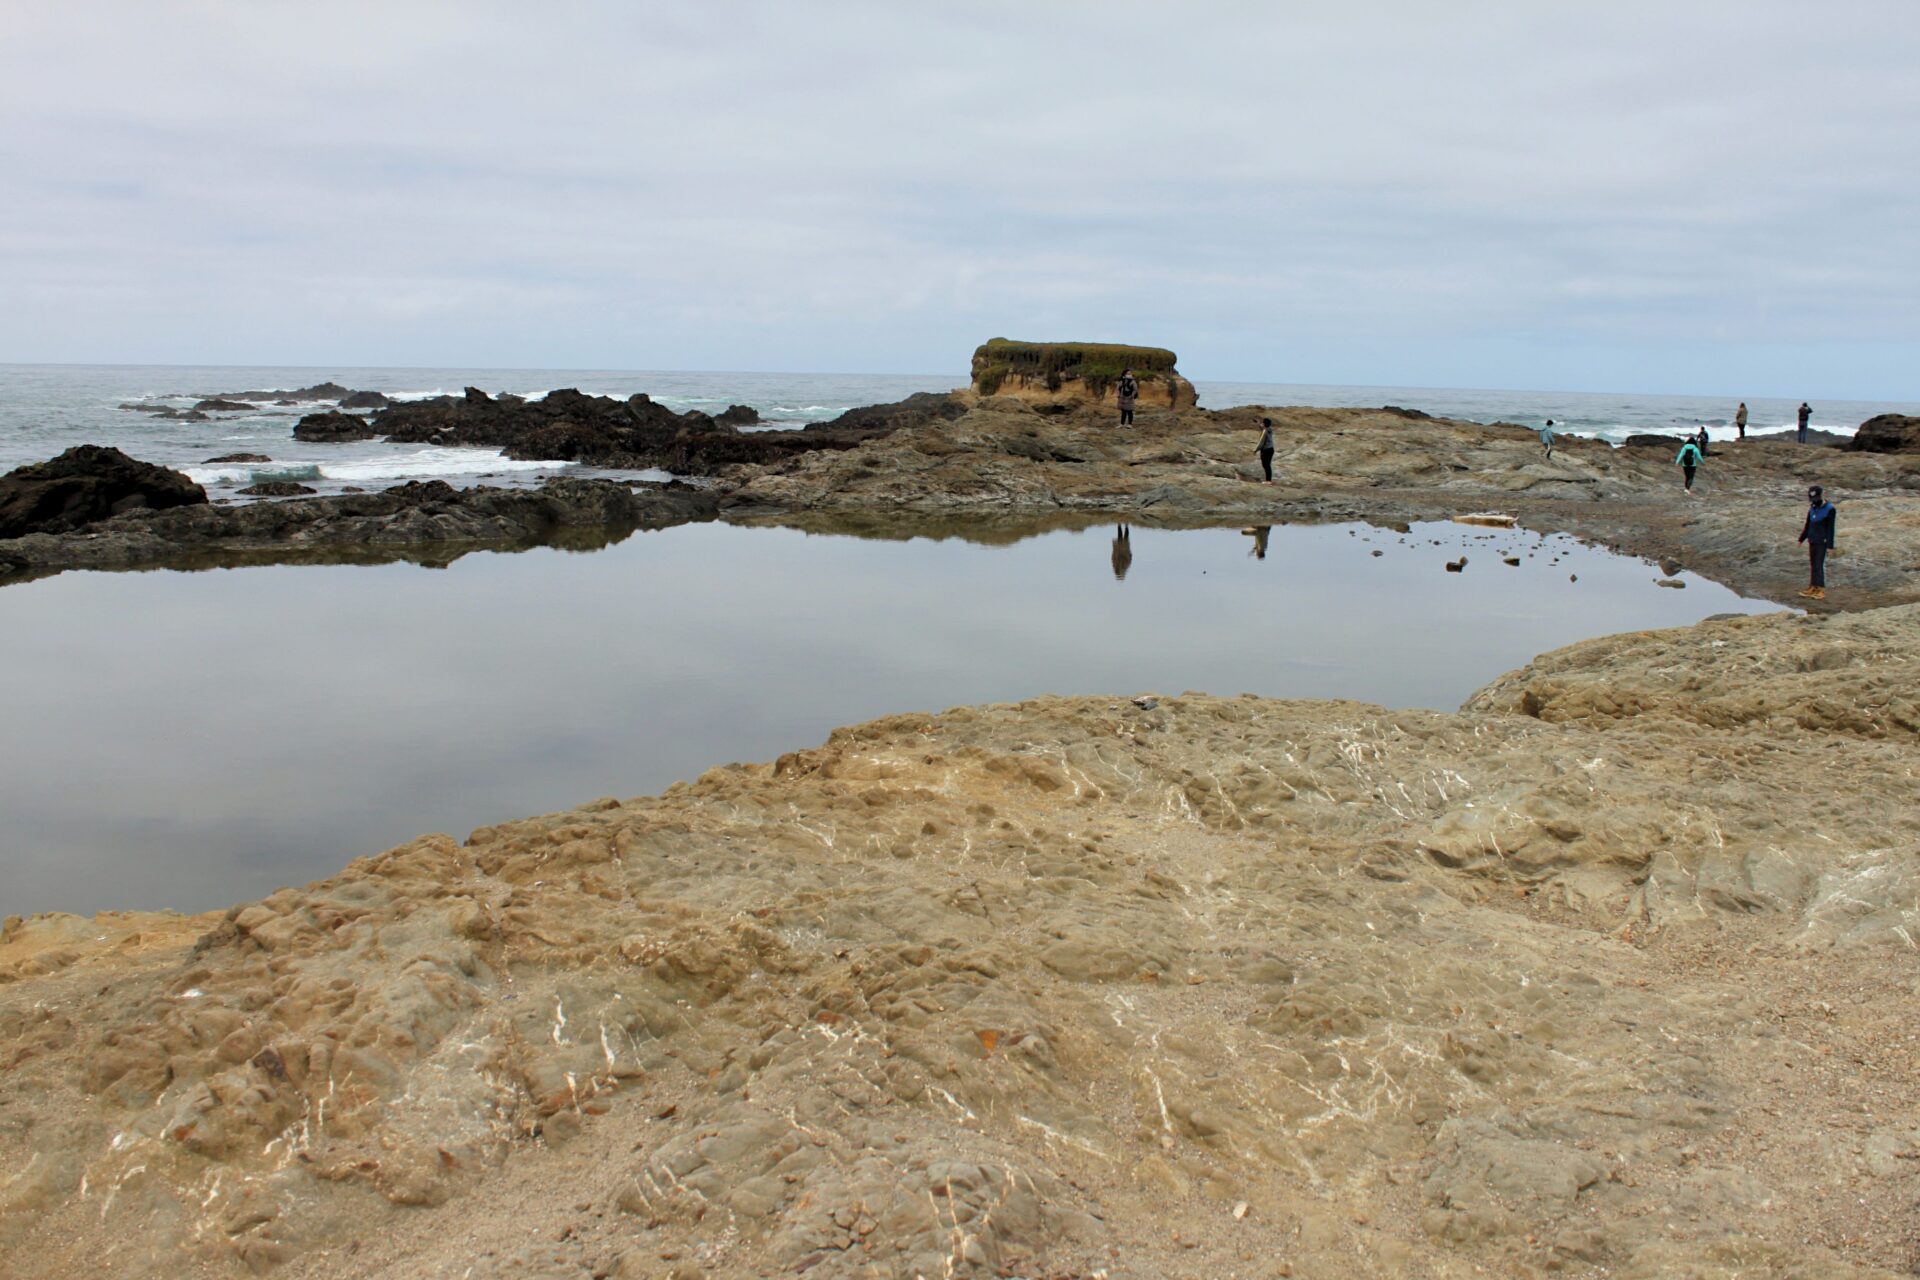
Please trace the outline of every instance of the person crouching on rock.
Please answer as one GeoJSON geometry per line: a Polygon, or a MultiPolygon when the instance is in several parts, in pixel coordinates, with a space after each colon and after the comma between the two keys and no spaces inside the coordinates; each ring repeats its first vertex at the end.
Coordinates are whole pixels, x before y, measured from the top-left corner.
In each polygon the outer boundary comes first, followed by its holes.
{"type": "Polygon", "coordinates": [[[1690,493],[1693,487],[1696,471],[1701,459],[1699,447],[1693,438],[1687,437],[1676,458],[1676,462],[1683,470],[1685,490],[1690,493]]]}
{"type": "Polygon", "coordinates": [[[1131,369],[1126,368],[1116,384],[1116,390],[1121,426],[1133,426],[1135,405],[1139,392],[1139,384],[1131,369]]]}
{"type": "Polygon", "coordinates": [[[1275,449],[1272,418],[1262,417],[1263,431],[1259,442],[1257,451],[1264,473],[1264,483],[1273,483],[1272,461],[1275,449]]]}
{"type": "Polygon", "coordinates": [[[1798,541],[1808,547],[1810,566],[1810,585],[1798,594],[1815,599],[1825,599],[1825,582],[1824,567],[1827,556],[1834,548],[1837,524],[1837,509],[1835,505],[1824,500],[1822,488],[1816,484],[1808,489],[1809,510],[1798,541]]]}

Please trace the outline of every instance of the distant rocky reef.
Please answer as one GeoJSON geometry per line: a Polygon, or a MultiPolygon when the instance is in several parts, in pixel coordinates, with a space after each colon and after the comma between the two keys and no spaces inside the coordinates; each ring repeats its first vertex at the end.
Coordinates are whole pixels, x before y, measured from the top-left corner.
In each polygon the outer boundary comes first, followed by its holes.
{"type": "Polygon", "coordinates": [[[1097,343],[1033,343],[996,337],[979,346],[973,354],[971,392],[978,397],[1013,397],[1044,411],[1063,411],[1092,404],[1115,404],[1115,383],[1130,368],[1140,385],[1139,408],[1180,411],[1197,406],[1197,394],[1192,384],[1177,372],[1175,352],[1163,348],[1097,343]]]}
{"type": "Polygon", "coordinates": [[[735,405],[715,416],[698,411],[676,412],[639,393],[623,400],[559,388],[537,400],[467,388],[463,395],[394,403],[364,419],[335,411],[308,415],[295,426],[294,437],[307,443],[382,438],[390,442],[498,448],[509,458],[539,461],[570,461],[618,469],[660,468],[684,475],[710,475],[725,467],[745,463],[765,465],[803,452],[848,449],[906,426],[958,417],[965,408],[951,396],[924,393],[890,405],[863,407],[830,421],[795,430],[740,431],[760,422],[751,406],[735,405]]]}

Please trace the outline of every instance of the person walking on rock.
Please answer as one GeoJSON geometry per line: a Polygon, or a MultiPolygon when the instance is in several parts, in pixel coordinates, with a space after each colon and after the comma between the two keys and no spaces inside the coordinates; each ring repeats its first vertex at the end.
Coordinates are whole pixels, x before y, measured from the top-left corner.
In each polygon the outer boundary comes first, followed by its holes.
{"type": "Polygon", "coordinates": [[[1812,411],[1809,405],[1803,401],[1797,412],[1797,442],[1806,443],[1809,424],[1812,411]]]}
{"type": "Polygon", "coordinates": [[[1543,447],[1545,459],[1550,460],[1553,454],[1554,440],[1554,420],[1548,419],[1538,433],[1540,441],[1543,447]]]}
{"type": "Polygon", "coordinates": [[[1676,462],[1683,470],[1685,490],[1691,494],[1697,468],[1701,460],[1700,450],[1694,439],[1689,437],[1682,446],[1676,458],[1676,462]]]}
{"type": "Polygon", "coordinates": [[[1834,548],[1837,523],[1837,509],[1834,504],[1824,501],[1822,488],[1816,484],[1808,489],[1809,509],[1798,541],[1808,547],[1810,566],[1810,585],[1798,593],[1805,598],[1825,599],[1825,578],[1824,567],[1827,556],[1834,548]]]}
{"type": "Polygon", "coordinates": [[[1258,446],[1258,454],[1264,473],[1264,482],[1271,484],[1273,480],[1272,460],[1275,451],[1272,419],[1268,417],[1262,417],[1263,430],[1258,446]]]}
{"type": "Polygon", "coordinates": [[[1735,423],[1737,430],[1737,439],[1744,442],[1748,418],[1748,409],[1745,403],[1741,402],[1738,406],[1735,416],[1735,423]]]}
{"type": "Polygon", "coordinates": [[[1133,426],[1135,405],[1139,392],[1139,384],[1130,367],[1123,371],[1116,384],[1116,392],[1121,426],[1133,426]]]}

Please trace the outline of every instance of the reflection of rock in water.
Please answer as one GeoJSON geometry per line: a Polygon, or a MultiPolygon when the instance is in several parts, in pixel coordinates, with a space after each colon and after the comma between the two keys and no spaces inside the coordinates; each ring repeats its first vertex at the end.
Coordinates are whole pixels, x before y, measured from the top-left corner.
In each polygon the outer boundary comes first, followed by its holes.
{"type": "Polygon", "coordinates": [[[1123,581],[1133,560],[1130,542],[1130,530],[1125,524],[1117,526],[1111,552],[1111,563],[1116,581],[1123,581]]]}

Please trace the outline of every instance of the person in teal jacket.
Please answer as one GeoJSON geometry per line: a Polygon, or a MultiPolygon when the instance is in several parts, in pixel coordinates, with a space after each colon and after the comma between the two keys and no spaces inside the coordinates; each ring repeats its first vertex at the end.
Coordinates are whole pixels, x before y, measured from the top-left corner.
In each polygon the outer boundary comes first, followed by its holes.
{"type": "Polygon", "coordinates": [[[1697,443],[1689,437],[1679,450],[1676,461],[1683,469],[1685,491],[1691,492],[1697,468],[1701,459],[1701,454],[1697,443]]]}

